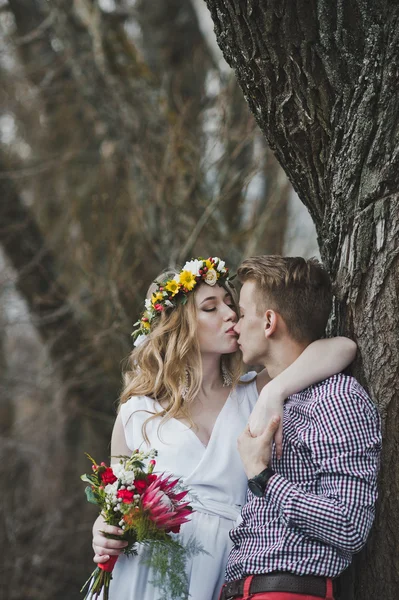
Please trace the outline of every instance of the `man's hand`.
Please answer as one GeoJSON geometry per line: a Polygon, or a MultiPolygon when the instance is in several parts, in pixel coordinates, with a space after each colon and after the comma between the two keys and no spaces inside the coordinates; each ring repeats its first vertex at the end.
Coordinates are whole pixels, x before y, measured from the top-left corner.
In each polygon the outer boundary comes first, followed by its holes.
{"type": "Polygon", "coordinates": [[[273,381],[263,387],[263,388],[248,421],[251,436],[258,436],[264,432],[267,425],[274,416],[280,417],[280,421],[274,437],[274,441],[276,446],[276,450],[277,458],[281,458],[282,453],[283,419],[283,410],[285,397],[278,390],[274,390],[273,385],[273,381]]]}
{"type": "Polygon", "coordinates": [[[274,416],[268,423],[261,435],[253,438],[248,424],[245,429],[239,437],[237,442],[238,448],[248,480],[253,477],[265,469],[269,464],[272,452],[272,442],[281,421],[280,416],[274,416]]]}

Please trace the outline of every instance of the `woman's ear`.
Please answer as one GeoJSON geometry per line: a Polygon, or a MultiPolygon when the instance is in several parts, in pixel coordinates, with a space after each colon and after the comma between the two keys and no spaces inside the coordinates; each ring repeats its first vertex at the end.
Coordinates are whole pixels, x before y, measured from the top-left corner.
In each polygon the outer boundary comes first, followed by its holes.
{"type": "Polygon", "coordinates": [[[271,335],[275,333],[277,326],[277,314],[274,310],[270,309],[268,309],[265,313],[265,337],[270,337],[271,335]]]}

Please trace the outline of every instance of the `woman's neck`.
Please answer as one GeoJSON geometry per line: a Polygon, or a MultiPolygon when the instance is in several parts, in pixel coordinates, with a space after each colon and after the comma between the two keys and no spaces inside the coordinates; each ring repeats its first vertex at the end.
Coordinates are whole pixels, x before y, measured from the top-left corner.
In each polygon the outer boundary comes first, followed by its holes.
{"type": "Polygon", "coordinates": [[[201,395],[207,397],[215,392],[215,390],[220,390],[223,386],[223,381],[220,366],[220,356],[212,354],[201,354],[202,368],[202,374],[201,395]]]}

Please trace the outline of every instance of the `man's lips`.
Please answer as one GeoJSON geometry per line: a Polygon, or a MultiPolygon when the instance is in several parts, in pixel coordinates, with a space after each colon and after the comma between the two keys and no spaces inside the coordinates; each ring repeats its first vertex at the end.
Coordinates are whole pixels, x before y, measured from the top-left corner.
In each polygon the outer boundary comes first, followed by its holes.
{"type": "Polygon", "coordinates": [[[226,331],[226,334],[229,334],[237,336],[237,334],[234,330],[234,327],[232,327],[226,331]]]}

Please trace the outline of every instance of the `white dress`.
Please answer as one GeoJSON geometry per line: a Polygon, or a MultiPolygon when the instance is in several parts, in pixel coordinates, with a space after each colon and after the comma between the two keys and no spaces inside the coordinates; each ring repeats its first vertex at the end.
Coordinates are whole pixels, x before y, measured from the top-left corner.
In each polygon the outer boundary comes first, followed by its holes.
{"type": "MultiPolygon", "coordinates": [[[[179,537],[184,545],[193,535],[209,554],[198,554],[187,561],[190,600],[217,600],[223,583],[226,563],[232,544],[228,533],[235,525],[246,496],[247,481],[237,449],[237,439],[244,428],[258,396],[255,380],[250,383],[239,385],[230,394],[215,423],[208,445],[204,446],[195,433],[179,420],[170,419],[158,430],[159,418],[149,422],[146,429],[151,448],[157,449],[158,453],[155,472],[169,473],[181,478],[184,485],[191,489],[197,501],[191,502],[195,511],[188,522],[181,527],[179,537]]],[[[160,592],[150,584],[151,572],[140,560],[139,556],[128,557],[121,555],[116,563],[110,587],[110,600],[158,600],[160,592]]],[[[159,411],[159,405],[147,397],[133,397],[120,407],[127,445],[131,450],[148,448],[142,436],[141,425],[150,416],[147,411],[159,411]]],[[[256,374],[251,372],[242,379],[249,380],[256,374]]]]}

